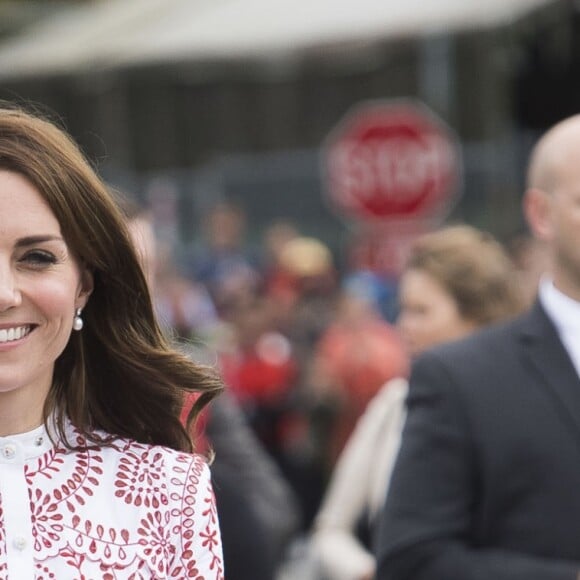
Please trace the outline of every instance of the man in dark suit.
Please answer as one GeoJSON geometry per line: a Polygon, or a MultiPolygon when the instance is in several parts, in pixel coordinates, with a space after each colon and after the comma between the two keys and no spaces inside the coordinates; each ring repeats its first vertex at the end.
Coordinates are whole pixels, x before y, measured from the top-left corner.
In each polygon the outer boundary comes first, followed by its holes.
{"type": "Polygon", "coordinates": [[[381,521],[376,546],[379,580],[580,580],[580,119],[579,115],[560,122],[539,141],[531,158],[524,208],[532,233],[546,244],[550,254],[551,272],[541,280],[538,299],[530,311],[512,322],[487,329],[460,342],[441,346],[423,355],[414,364],[407,403],[408,414],[401,447],[381,521]]]}

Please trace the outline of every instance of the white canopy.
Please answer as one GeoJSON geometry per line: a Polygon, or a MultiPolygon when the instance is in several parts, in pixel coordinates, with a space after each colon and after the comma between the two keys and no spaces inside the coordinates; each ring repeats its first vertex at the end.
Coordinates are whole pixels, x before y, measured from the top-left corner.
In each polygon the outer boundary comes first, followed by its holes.
{"type": "Polygon", "coordinates": [[[185,61],[253,59],[270,59],[343,43],[370,42],[439,32],[493,27],[514,22],[539,7],[559,0],[206,0],[101,0],[94,3],[71,9],[27,31],[23,35],[0,45],[0,78],[62,73],[112,67],[185,61]]]}
{"type": "Polygon", "coordinates": [[[511,22],[550,0],[490,0],[480,1],[458,0],[228,0],[214,3],[211,9],[195,12],[186,3],[160,20],[153,33],[144,30],[134,36],[117,56],[120,61],[140,63],[184,59],[244,57],[267,57],[327,45],[347,42],[372,41],[457,29],[489,27],[511,22]]]}
{"type": "MultiPolygon", "coordinates": [[[[56,75],[85,69],[100,62],[104,63],[115,52],[114,48],[120,40],[126,39],[137,31],[150,29],[158,20],[160,16],[170,10],[174,0],[101,0],[96,2],[88,3],[63,9],[35,25],[25,29],[23,33],[0,44],[0,78],[13,77],[27,77],[39,75],[56,75]]],[[[195,0],[191,0],[192,7],[197,5],[195,0]]]]}

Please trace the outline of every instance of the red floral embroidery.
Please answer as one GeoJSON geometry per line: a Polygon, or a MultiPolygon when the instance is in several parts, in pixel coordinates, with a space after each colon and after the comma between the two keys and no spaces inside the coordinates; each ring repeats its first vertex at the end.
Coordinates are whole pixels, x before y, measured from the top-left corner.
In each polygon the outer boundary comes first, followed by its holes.
{"type": "Polygon", "coordinates": [[[0,573],[2,578],[4,578],[7,572],[6,549],[5,550],[6,540],[5,532],[4,513],[2,507],[2,498],[0,495],[0,546],[4,547],[0,552],[0,573]]]}
{"type": "Polygon", "coordinates": [[[167,505],[167,499],[164,486],[162,482],[163,470],[163,456],[161,452],[143,445],[138,447],[136,443],[133,449],[129,449],[121,459],[115,485],[118,489],[115,493],[116,497],[123,498],[125,502],[139,506],[143,503],[147,507],[159,508],[160,503],[167,505]]]}
{"type": "MultiPolygon", "coordinates": [[[[118,439],[113,446],[74,452],[58,447],[25,464],[25,473],[29,496],[37,580],[72,578],[83,580],[98,578],[110,580],[145,580],[168,578],[195,578],[199,580],[223,580],[223,564],[215,504],[207,466],[201,457],[179,453],[169,449],[118,439]]],[[[7,576],[6,540],[0,500],[0,579],[7,576]]],[[[84,443],[77,433],[77,443],[84,443]]]]}

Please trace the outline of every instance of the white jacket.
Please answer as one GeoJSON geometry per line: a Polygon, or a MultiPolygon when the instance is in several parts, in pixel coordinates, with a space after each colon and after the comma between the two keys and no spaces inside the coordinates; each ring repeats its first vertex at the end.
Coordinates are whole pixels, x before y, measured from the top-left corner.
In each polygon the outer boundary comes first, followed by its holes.
{"type": "Polygon", "coordinates": [[[360,419],[337,463],[320,510],[315,520],[310,547],[321,577],[330,580],[357,580],[372,575],[375,569],[374,557],[360,542],[355,535],[357,523],[367,513],[371,522],[383,506],[396,456],[399,449],[402,429],[405,418],[405,401],[409,385],[405,379],[393,379],[384,385],[371,401],[360,419]]]}

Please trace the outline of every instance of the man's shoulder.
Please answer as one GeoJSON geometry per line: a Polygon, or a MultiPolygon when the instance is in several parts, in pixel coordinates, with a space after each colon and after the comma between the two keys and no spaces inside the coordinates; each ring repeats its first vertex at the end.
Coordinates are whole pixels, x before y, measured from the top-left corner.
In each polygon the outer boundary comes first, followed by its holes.
{"type": "Polygon", "coordinates": [[[534,308],[506,321],[495,323],[478,330],[464,338],[437,346],[426,352],[422,358],[439,360],[443,362],[451,362],[455,365],[472,364],[479,361],[489,364],[490,360],[499,362],[507,357],[512,357],[521,337],[526,333],[533,321],[538,315],[537,309],[534,308]]]}
{"type": "Polygon", "coordinates": [[[491,325],[472,334],[465,338],[437,346],[423,353],[413,364],[410,380],[410,397],[418,397],[442,395],[450,400],[477,401],[478,405],[485,399],[493,401],[498,395],[498,389],[504,397],[506,380],[521,383],[521,373],[523,369],[521,351],[521,337],[525,335],[530,325],[529,320],[529,312],[510,320],[491,325]]]}

